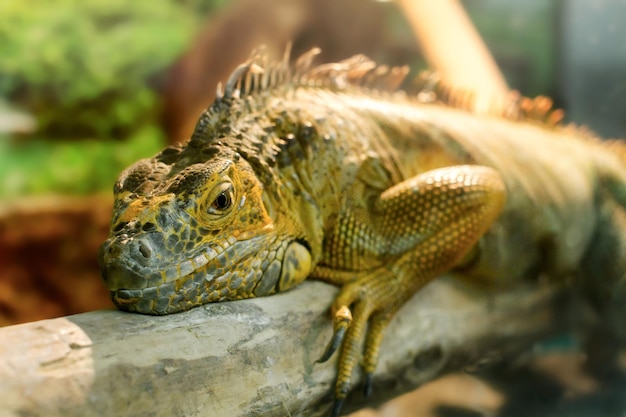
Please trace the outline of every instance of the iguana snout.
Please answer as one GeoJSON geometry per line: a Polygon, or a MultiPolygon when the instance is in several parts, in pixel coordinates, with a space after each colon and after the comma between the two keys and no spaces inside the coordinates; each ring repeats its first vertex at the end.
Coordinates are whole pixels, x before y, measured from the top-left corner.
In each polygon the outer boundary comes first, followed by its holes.
{"type": "Polygon", "coordinates": [[[137,238],[124,237],[120,239],[110,239],[101,246],[99,257],[102,271],[102,276],[108,288],[112,291],[122,288],[133,289],[139,289],[160,284],[162,280],[161,274],[149,274],[150,267],[158,257],[156,247],[163,245],[161,235],[154,233],[150,233],[137,238]],[[150,280],[150,275],[154,275],[150,280]]]}

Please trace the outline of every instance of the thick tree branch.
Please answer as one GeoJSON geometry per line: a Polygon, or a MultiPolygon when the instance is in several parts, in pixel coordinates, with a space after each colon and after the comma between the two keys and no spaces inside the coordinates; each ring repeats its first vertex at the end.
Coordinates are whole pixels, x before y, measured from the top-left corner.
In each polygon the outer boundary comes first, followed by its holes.
{"type": "MultiPolygon", "coordinates": [[[[144,316],[114,311],[101,311],[8,327],[0,329],[0,409],[8,416],[234,416],[253,415],[274,416],[327,416],[336,357],[325,364],[315,364],[332,332],[328,309],[337,289],[320,282],[307,282],[289,293],[265,298],[208,305],[185,313],[161,317],[144,316]]],[[[464,288],[457,281],[444,277],[432,283],[403,307],[386,332],[381,359],[374,381],[374,395],[367,404],[376,404],[409,390],[448,371],[471,366],[486,358],[503,357],[522,350],[534,341],[558,328],[558,315],[555,311],[558,291],[548,288],[525,288],[492,295],[464,288]]],[[[348,400],[346,411],[366,405],[358,387],[348,400]]]]}
{"type": "Polygon", "coordinates": [[[474,94],[474,109],[483,112],[495,110],[495,106],[509,103],[510,93],[506,81],[488,48],[472,23],[459,0],[440,0],[436,1],[418,0],[395,0],[410,23],[415,35],[421,46],[426,61],[442,78],[448,85],[474,94]]]}

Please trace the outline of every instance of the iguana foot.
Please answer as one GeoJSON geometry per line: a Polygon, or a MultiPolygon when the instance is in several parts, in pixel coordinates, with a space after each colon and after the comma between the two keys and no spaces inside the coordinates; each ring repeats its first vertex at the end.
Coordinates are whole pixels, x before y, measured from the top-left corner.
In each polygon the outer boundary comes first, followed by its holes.
{"type": "Polygon", "coordinates": [[[384,330],[393,315],[404,300],[398,301],[398,297],[404,298],[392,289],[393,285],[389,285],[394,278],[393,274],[388,270],[383,268],[360,277],[343,287],[333,306],[334,316],[334,330],[333,335],[324,353],[318,362],[324,361],[331,357],[334,352],[339,349],[340,354],[337,379],[335,385],[335,403],[332,416],[338,416],[342,405],[352,387],[352,373],[363,354],[362,367],[366,374],[364,392],[367,397],[371,392],[372,376],[377,364],[384,330]]]}

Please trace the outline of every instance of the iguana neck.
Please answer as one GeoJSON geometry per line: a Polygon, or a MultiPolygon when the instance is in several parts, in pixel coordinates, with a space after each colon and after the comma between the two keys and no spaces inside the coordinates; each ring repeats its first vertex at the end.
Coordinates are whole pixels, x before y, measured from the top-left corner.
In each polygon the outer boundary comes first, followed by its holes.
{"type": "Polygon", "coordinates": [[[270,98],[260,98],[271,102],[255,103],[250,100],[239,105],[272,109],[258,114],[250,112],[244,117],[230,119],[237,121],[229,127],[229,147],[236,149],[237,153],[248,162],[264,186],[263,200],[278,229],[285,230],[306,242],[315,261],[321,257],[325,230],[332,216],[336,216],[336,208],[340,206],[342,190],[345,186],[346,168],[345,149],[338,145],[337,132],[342,131],[336,125],[342,121],[315,104],[319,98],[303,90],[298,97],[288,98],[275,94],[270,98]]]}

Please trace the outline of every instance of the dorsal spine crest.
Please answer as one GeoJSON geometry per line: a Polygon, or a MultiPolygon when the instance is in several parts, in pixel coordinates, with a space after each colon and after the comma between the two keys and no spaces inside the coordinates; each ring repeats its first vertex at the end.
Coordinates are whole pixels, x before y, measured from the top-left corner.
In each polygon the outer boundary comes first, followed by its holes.
{"type": "MultiPolygon", "coordinates": [[[[322,51],[318,48],[313,48],[296,59],[294,64],[290,64],[291,45],[288,45],[281,61],[271,61],[264,46],[254,51],[246,62],[238,66],[229,77],[224,88],[218,84],[215,101],[203,114],[197,124],[191,141],[207,141],[224,129],[219,127],[229,123],[231,119],[230,109],[235,102],[252,99],[262,104],[261,95],[280,89],[284,93],[302,87],[331,91],[354,91],[376,96],[391,92],[420,104],[438,104],[474,112],[475,93],[448,85],[433,72],[423,72],[419,75],[415,84],[415,94],[408,94],[399,89],[409,72],[408,66],[394,67],[379,65],[364,55],[357,55],[339,62],[313,65],[314,59],[322,51]]],[[[490,115],[516,121],[538,122],[548,127],[558,126],[565,115],[561,109],[553,109],[551,99],[541,96],[533,99],[522,97],[517,91],[512,91],[504,101],[494,102],[492,107],[485,112],[490,115]]]]}

